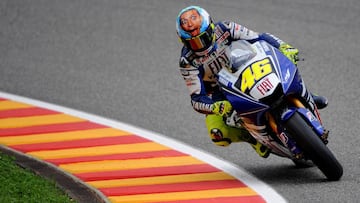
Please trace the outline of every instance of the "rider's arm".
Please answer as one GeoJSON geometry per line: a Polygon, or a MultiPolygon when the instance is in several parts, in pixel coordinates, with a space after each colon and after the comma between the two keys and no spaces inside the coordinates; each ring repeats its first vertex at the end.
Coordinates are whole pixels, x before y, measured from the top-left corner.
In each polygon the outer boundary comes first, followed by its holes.
{"type": "MultiPolygon", "coordinates": [[[[253,43],[260,40],[263,40],[267,42],[277,49],[296,65],[297,65],[297,61],[299,60],[298,56],[299,50],[286,43],[277,37],[269,33],[260,33],[260,34],[249,29],[243,26],[233,22],[228,22],[227,25],[229,30],[231,34],[232,40],[236,40],[243,39],[248,41],[251,43],[253,43]]],[[[226,23],[223,24],[226,25],[226,23]]]]}
{"type": "Polygon", "coordinates": [[[258,33],[254,31],[249,29],[246,27],[241,25],[234,22],[223,22],[222,24],[228,29],[233,40],[237,40],[242,39],[249,41],[251,43],[255,42],[259,40],[263,40],[267,42],[273,46],[277,48],[279,48],[281,44],[282,44],[286,43],[277,37],[269,33],[258,33]]]}
{"type": "Polygon", "coordinates": [[[190,65],[186,59],[185,57],[181,57],[180,62],[180,71],[187,86],[190,93],[191,99],[191,103],[195,111],[205,114],[212,114],[211,105],[214,103],[212,99],[208,97],[206,92],[204,83],[202,79],[202,71],[195,67],[190,65]]]}

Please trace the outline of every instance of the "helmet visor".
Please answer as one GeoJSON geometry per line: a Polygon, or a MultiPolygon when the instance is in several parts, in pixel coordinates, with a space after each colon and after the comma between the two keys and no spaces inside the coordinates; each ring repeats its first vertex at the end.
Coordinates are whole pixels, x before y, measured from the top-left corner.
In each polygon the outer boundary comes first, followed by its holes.
{"type": "Polygon", "coordinates": [[[213,44],[214,40],[214,35],[213,31],[214,27],[214,24],[210,24],[206,30],[198,35],[198,36],[193,37],[188,39],[184,39],[182,40],[186,47],[187,47],[196,52],[200,52],[203,51],[207,49],[213,44]]]}

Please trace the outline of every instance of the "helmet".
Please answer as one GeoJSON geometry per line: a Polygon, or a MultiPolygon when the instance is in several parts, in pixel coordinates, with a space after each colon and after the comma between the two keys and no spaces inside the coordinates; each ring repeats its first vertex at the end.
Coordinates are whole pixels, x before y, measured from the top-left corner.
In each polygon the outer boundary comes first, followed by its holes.
{"type": "Polygon", "coordinates": [[[196,6],[190,6],[181,10],[177,18],[176,26],[178,35],[184,46],[193,51],[199,55],[204,55],[209,53],[213,48],[215,42],[215,38],[214,29],[215,26],[210,16],[207,11],[200,7],[196,6]]]}

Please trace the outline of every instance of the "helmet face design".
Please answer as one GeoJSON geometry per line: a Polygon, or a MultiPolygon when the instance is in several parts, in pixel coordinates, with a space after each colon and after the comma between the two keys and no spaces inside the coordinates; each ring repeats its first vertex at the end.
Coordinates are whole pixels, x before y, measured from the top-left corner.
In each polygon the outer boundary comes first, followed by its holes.
{"type": "Polygon", "coordinates": [[[186,47],[191,50],[198,53],[205,52],[204,54],[212,49],[212,45],[214,44],[215,40],[214,29],[214,25],[209,14],[203,9],[197,6],[190,6],[180,11],[180,12],[177,18],[177,33],[179,37],[186,47]]]}

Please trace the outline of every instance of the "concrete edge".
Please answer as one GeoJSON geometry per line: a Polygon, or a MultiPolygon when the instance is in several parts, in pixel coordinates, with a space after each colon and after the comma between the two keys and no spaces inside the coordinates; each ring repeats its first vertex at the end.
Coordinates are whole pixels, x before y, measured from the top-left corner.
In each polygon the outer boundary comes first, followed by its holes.
{"type": "Polygon", "coordinates": [[[108,198],[99,191],[93,187],[87,184],[73,175],[51,164],[22,153],[5,146],[0,145],[0,151],[7,155],[15,157],[15,162],[21,167],[29,169],[38,175],[42,177],[47,179],[54,180],[58,187],[62,190],[78,203],[87,203],[91,202],[98,203],[109,203],[108,198]]]}

